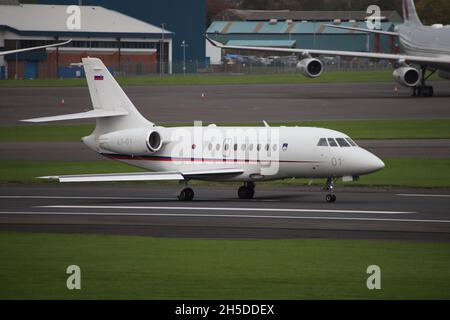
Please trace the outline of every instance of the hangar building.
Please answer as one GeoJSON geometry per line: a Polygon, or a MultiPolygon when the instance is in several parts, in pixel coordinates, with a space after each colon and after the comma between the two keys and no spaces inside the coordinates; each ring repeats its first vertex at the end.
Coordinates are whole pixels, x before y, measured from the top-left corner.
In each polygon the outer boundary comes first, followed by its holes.
{"type": "MultiPolygon", "coordinates": [[[[245,10],[228,9],[219,14],[207,30],[208,36],[223,43],[230,45],[270,46],[277,47],[334,50],[368,51],[379,52],[397,52],[398,46],[396,37],[382,36],[327,27],[323,24],[336,24],[362,28],[366,28],[367,13],[363,11],[295,11],[284,10],[280,11],[245,10]]],[[[381,19],[381,29],[385,31],[393,31],[397,24],[402,23],[402,19],[396,11],[383,11],[381,19]]]]}
{"type": "Polygon", "coordinates": [[[80,6],[81,29],[69,29],[67,25],[68,14],[66,5],[20,4],[15,1],[3,2],[11,4],[0,4],[0,48],[4,50],[43,45],[70,39],[74,39],[71,43],[63,47],[49,48],[42,50],[9,55],[0,58],[0,78],[23,78],[27,79],[36,78],[83,76],[81,67],[70,64],[80,62],[82,57],[92,56],[101,58],[110,70],[118,74],[136,75],[159,72],[160,47],[164,37],[163,55],[166,68],[163,72],[171,72],[170,68],[172,59],[172,41],[173,33],[150,24],[109,9],[98,6],[80,6]]]}
{"type": "Polygon", "coordinates": [[[206,0],[166,0],[160,1],[122,0],[35,0],[39,3],[72,5],[80,2],[84,5],[99,6],[120,12],[127,15],[154,25],[160,27],[164,24],[164,28],[173,32],[172,36],[173,48],[173,72],[180,72],[183,59],[183,53],[185,53],[187,62],[203,65],[205,61],[205,40],[204,36],[206,28],[206,0]],[[183,40],[187,45],[184,52],[182,45],[183,40]]]}

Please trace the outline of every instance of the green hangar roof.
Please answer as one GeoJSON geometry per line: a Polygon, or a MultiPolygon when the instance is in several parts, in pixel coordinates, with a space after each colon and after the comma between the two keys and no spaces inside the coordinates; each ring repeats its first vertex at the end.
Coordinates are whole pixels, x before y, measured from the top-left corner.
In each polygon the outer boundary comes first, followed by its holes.
{"type": "MultiPolygon", "coordinates": [[[[248,21],[214,21],[207,30],[208,35],[216,33],[221,34],[310,34],[314,33],[335,34],[363,33],[347,30],[327,27],[323,24],[327,22],[302,22],[304,21],[296,22],[279,21],[275,22],[266,21],[264,22],[248,21]]],[[[338,25],[362,28],[366,28],[365,22],[342,22],[338,25]]],[[[395,25],[391,22],[381,22],[381,29],[384,31],[392,31],[395,25]]]]}

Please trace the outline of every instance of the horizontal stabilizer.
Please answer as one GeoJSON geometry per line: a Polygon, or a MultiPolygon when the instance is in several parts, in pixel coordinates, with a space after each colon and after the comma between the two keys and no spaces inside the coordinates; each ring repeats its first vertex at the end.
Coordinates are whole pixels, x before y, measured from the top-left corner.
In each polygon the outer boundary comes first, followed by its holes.
{"type": "Polygon", "coordinates": [[[197,178],[214,176],[238,174],[244,173],[242,169],[214,169],[212,170],[206,170],[196,171],[196,170],[180,172],[148,172],[126,173],[100,174],[72,175],[38,177],[41,179],[55,179],[60,181],[58,182],[109,182],[132,181],[150,181],[173,180],[183,180],[186,178],[197,178]]]}
{"type": "Polygon", "coordinates": [[[121,109],[117,110],[106,110],[96,109],[90,111],[79,113],[55,116],[36,118],[32,119],[20,120],[23,122],[37,123],[46,122],[60,121],[71,120],[83,119],[96,118],[113,117],[118,116],[124,116],[128,114],[127,111],[121,109]]]}

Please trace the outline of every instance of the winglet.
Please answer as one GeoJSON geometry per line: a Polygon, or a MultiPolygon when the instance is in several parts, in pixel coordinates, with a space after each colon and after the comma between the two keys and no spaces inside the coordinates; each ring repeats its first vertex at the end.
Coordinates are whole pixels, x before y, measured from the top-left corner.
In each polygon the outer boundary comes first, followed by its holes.
{"type": "Polygon", "coordinates": [[[210,38],[207,36],[205,36],[208,41],[214,46],[219,48],[223,48],[224,46],[223,44],[210,38]]]}

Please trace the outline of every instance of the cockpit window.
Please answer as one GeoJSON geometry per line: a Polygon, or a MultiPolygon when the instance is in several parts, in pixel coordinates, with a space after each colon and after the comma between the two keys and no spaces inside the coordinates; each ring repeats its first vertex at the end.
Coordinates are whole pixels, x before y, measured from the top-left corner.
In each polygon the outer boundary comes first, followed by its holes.
{"type": "Polygon", "coordinates": [[[350,138],[346,138],[347,142],[352,146],[355,147],[358,145],[350,138]]]}
{"type": "Polygon", "coordinates": [[[350,147],[350,144],[343,138],[336,138],[336,140],[339,145],[339,146],[344,147],[350,147]]]}
{"type": "Polygon", "coordinates": [[[328,138],[328,142],[331,147],[338,147],[338,145],[334,139],[335,138],[328,138]]]}
{"type": "Polygon", "coordinates": [[[318,143],[317,145],[320,146],[328,146],[328,143],[326,138],[321,138],[318,143]]]}

